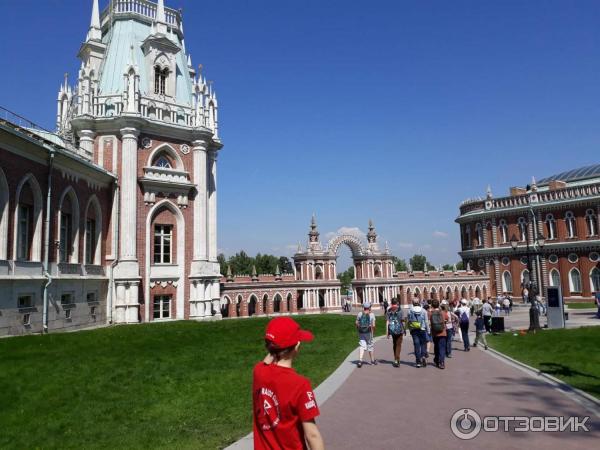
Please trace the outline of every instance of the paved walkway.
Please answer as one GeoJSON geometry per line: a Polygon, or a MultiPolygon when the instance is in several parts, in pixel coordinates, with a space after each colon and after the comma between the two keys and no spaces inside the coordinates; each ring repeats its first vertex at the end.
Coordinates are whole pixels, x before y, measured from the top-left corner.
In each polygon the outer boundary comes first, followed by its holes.
{"type": "Polygon", "coordinates": [[[447,361],[445,371],[432,366],[417,369],[414,364],[412,340],[408,336],[403,344],[401,367],[395,368],[391,365],[392,353],[390,340],[380,340],[376,345],[376,355],[382,362],[376,366],[365,365],[360,369],[355,369],[347,380],[321,407],[321,417],[317,420],[328,449],[398,449],[402,448],[427,449],[504,449],[589,449],[598,446],[600,419],[564,393],[483,350],[474,347],[469,353],[462,351],[462,343],[454,342],[453,358],[447,361]],[[590,433],[482,432],[473,440],[465,441],[456,438],[450,429],[450,420],[456,410],[470,407],[482,416],[591,416],[587,423],[590,433]]]}

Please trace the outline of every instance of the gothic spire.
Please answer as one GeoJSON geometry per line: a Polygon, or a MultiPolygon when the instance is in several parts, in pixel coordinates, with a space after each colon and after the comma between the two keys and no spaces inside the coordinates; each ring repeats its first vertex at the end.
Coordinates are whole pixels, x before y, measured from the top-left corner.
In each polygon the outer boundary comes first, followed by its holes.
{"type": "Polygon", "coordinates": [[[487,199],[492,199],[493,197],[493,195],[492,190],[490,185],[489,184],[486,191],[486,195],[487,199]]]}
{"type": "Polygon", "coordinates": [[[375,243],[377,239],[377,234],[376,234],[374,225],[372,220],[369,220],[369,231],[367,234],[367,239],[369,243],[375,243]]]}
{"type": "Polygon", "coordinates": [[[536,192],[538,188],[537,189],[537,184],[536,180],[534,176],[532,176],[531,190],[532,192],[536,192]]]}
{"type": "Polygon", "coordinates": [[[165,11],[164,0],[158,0],[157,11],[156,15],[157,29],[158,33],[167,34],[167,24],[165,11]]]}
{"type": "Polygon", "coordinates": [[[309,235],[309,241],[312,242],[318,242],[320,234],[317,228],[316,217],[314,213],[311,220],[311,223],[309,235]]]}
{"type": "Polygon", "coordinates": [[[101,41],[102,36],[101,35],[101,30],[99,9],[98,0],[93,0],[91,21],[88,36],[88,40],[101,41]]]}

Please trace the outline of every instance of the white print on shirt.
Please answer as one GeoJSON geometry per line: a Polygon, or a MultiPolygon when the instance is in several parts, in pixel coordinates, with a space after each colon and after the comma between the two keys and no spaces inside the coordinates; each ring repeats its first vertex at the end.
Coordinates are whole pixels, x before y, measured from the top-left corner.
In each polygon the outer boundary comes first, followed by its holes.
{"type": "Polygon", "coordinates": [[[306,410],[317,407],[316,406],[316,402],[314,400],[314,395],[311,391],[307,392],[307,396],[309,400],[305,405],[304,404],[306,410]]]}
{"type": "Polygon", "coordinates": [[[262,404],[262,411],[259,411],[258,420],[263,431],[271,430],[277,427],[280,422],[279,402],[275,393],[269,389],[261,387],[259,395],[259,404],[262,404]]]}

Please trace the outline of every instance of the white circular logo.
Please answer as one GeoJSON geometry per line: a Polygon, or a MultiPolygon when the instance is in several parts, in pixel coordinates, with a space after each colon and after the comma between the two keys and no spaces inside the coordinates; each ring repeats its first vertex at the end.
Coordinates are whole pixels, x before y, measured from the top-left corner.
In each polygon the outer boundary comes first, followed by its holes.
{"type": "Polygon", "coordinates": [[[452,431],[455,436],[462,440],[470,440],[476,437],[480,433],[482,426],[482,421],[480,416],[475,410],[468,408],[463,408],[455,412],[452,417],[450,425],[452,431]]]}
{"type": "Polygon", "coordinates": [[[145,136],[142,140],[142,146],[147,149],[151,147],[153,142],[152,141],[150,138],[146,137],[145,136]]]}
{"type": "Polygon", "coordinates": [[[186,155],[189,154],[190,150],[190,147],[186,144],[182,144],[180,148],[181,152],[186,155]]]}

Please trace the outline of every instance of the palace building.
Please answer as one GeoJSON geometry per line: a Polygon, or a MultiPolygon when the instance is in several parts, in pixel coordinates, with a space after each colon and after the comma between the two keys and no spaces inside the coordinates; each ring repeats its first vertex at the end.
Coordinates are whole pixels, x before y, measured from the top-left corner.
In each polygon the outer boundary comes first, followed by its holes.
{"type": "Polygon", "coordinates": [[[465,264],[488,274],[493,296],[506,292],[518,297],[522,296],[523,288],[529,280],[541,286],[540,292],[545,296],[547,286],[560,287],[564,298],[569,301],[590,301],[595,293],[600,292],[600,164],[572,170],[541,179],[537,183],[534,178],[529,186],[511,188],[508,196],[495,198],[489,188],[485,198],[465,201],[460,207],[460,214],[456,221],[460,226],[462,249],[460,254],[465,264]],[[531,259],[530,265],[532,273],[528,269],[528,252],[531,259]]]}
{"type": "Polygon", "coordinates": [[[217,156],[222,146],[218,130],[217,97],[210,83],[194,68],[184,40],[182,13],[164,6],[164,0],[113,0],[102,13],[97,0],[93,0],[90,28],[78,53],[80,67],[73,87],[66,77],[58,92],[56,132],[49,132],[5,111],[0,122],[0,335],[90,326],[99,323],[135,323],[161,320],[220,317],[220,275],[217,260],[217,156]]]}
{"type": "Polygon", "coordinates": [[[256,274],[235,276],[230,272],[222,279],[221,292],[222,316],[227,317],[247,317],[255,315],[338,312],[342,309],[341,283],[337,277],[337,254],[340,246],[345,245],[351,249],[355,276],[352,282],[352,303],[356,308],[368,301],[378,310],[383,302],[398,298],[404,306],[409,305],[414,295],[426,300],[434,299],[456,301],[462,298],[484,297],[490,292],[489,279],[484,272],[469,270],[434,270],[397,272],[387,243],[383,251],[378,247],[376,230],[371,220],[365,242],[355,235],[340,235],[333,238],[326,246],[322,245],[315,217],[312,217],[306,249],[299,245],[298,251],[293,257],[294,274],[272,274],[260,275],[256,274]]]}

